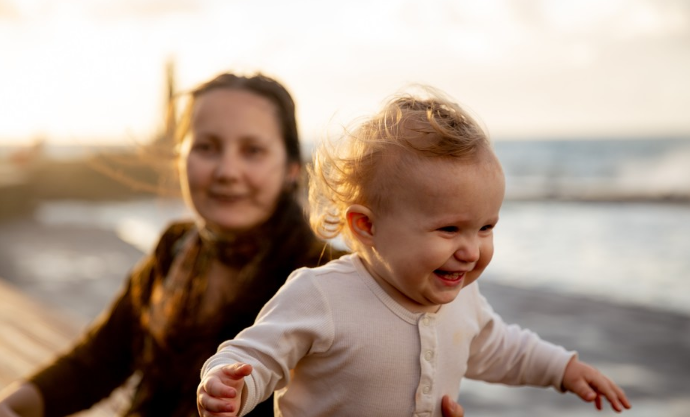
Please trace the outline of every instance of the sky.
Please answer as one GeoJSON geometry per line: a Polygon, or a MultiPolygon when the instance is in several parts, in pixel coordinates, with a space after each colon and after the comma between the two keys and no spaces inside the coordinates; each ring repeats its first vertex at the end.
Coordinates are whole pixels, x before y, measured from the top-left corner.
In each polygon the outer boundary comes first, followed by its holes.
{"type": "Polygon", "coordinates": [[[224,71],[263,72],[285,83],[297,102],[300,130],[305,141],[317,140],[358,118],[376,111],[385,98],[413,83],[428,84],[442,90],[475,113],[495,139],[529,138],[690,136],[690,2],[682,0],[350,0],[343,2],[313,0],[0,0],[0,144],[28,144],[40,138],[51,144],[125,144],[150,138],[162,127],[166,61],[174,60],[177,86],[184,91],[224,71]]]}

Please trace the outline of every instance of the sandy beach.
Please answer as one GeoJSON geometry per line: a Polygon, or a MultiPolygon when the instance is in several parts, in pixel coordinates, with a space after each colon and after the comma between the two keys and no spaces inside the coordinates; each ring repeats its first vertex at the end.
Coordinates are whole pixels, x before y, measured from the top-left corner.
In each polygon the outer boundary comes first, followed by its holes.
{"type": "MultiPolygon", "coordinates": [[[[549,292],[515,288],[485,280],[481,284],[482,291],[507,322],[517,323],[538,333],[544,338],[577,351],[582,359],[598,367],[622,386],[633,404],[633,409],[622,415],[680,417],[690,415],[690,316],[561,295],[549,292]]],[[[58,310],[79,323],[88,323],[105,307],[122,284],[127,272],[143,253],[120,239],[112,232],[92,227],[45,226],[29,218],[17,218],[0,222],[0,278],[41,304],[58,310]]],[[[600,413],[571,394],[562,395],[551,389],[505,387],[465,380],[462,387],[460,400],[469,416],[602,416],[617,415],[608,409],[600,413]]]]}

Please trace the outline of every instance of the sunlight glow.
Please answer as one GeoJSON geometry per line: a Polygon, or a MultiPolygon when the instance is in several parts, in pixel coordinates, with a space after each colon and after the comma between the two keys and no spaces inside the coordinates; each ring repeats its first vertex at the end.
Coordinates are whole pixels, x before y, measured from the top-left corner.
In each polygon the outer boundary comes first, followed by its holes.
{"type": "Polygon", "coordinates": [[[494,132],[504,136],[575,134],[628,134],[641,130],[663,134],[690,134],[690,124],[681,110],[690,108],[690,84],[684,74],[690,72],[690,51],[686,46],[690,28],[690,8],[681,0],[566,0],[513,2],[505,0],[468,1],[434,0],[423,4],[410,0],[355,1],[336,4],[311,0],[285,1],[155,0],[143,2],[131,0],[4,0],[0,9],[0,47],[3,51],[0,79],[0,144],[43,136],[52,142],[123,142],[129,135],[143,140],[161,128],[165,61],[175,59],[177,86],[184,90],[224,70],[251,72],[259,70],[283,80],[297,99],[301,130],[310,141],[318,137],[333,123],[339,124],[376,108],[380,101],[408,83],[427,83],[441,88],[479,113],[494,132]],[[630,100],[628,95],[644,95],[645,100],[630,100]]]}

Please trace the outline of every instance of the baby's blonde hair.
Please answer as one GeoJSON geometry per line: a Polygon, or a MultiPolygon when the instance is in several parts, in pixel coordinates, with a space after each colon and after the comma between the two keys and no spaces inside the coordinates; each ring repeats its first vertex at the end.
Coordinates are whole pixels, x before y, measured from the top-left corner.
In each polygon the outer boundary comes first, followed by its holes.
{"type": "Polygon", "coordinates": [[[486,131],[465,111],[439,91],[429,87],[423,87],[426,97],[409,94],[399,94],[387,101],[381,111],[363,122],[352,131],[347,131],[337,143],[325,141],[315,150],[312,166],[308,167],[309,181],[310,223],[315,233],[321,238],[331,239],[341,235],[346,244],[352,249],[357,249],[355,240],[347,227],[346,211],[352,204],[361,204],[383,212],[392,208],[391,189],[404,187],[403,176],[409,169],[415,158],[447,158],[470,159],[481,149],[491,149],[486,131]]]}

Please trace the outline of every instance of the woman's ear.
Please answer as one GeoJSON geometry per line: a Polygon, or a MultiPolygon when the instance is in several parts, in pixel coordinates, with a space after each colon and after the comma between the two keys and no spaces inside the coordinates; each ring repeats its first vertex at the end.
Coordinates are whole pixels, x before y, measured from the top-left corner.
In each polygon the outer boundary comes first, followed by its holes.
{"type": "Polygon", "coordinates": [[[293,190],[297,188],[301,171],[301,164],[294,162],[288,163],[285,179],[285,183],[289,190],[293,190]]]}
{"type": "Polygon", "coordinates": [[[288,165],[287,176],[288,180],[294,183],[298,181],[300,174],[301,169],[301,165],[299,163],[293,162],[288,165]]]}
{"type": "Polygon", "coordinates": [[[373,246],[373,240],[375,229],[373,212],[365,206],[357,204],[354,204],[347,209],[346,215],[348,226],[351,232],[352,236],[366,246],[373,246]]]}

